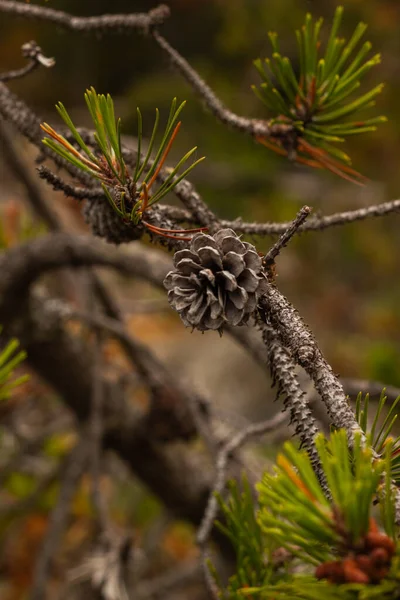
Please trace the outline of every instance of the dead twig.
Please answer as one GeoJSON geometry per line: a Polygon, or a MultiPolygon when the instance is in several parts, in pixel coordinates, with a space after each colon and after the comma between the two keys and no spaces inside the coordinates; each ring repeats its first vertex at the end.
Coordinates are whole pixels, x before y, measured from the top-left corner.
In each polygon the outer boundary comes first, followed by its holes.
{"type": "MultiPolygon", "coordinates": [[[[321,216],[310,218],[297,229],[298,233],[313,231],[321,231],[334,226],[340,226],[375,217],[381,217],[400,212],[400,199],[394,200],[354,210],[335,213],[331,215],[321,216]]],[[[290,225],[290,222],[278,223],[249,223],[243,222],[240,218],[232,221],[228,220],[221,220],[221,227],[229,227],[233,229],[238,233],[243,233],[251,235],[278,235],[284,233],[290,225]]]]}
{"type": "Polygon", "coordinates": [[[115,33],[128,32],[135,30],[146,32],[151,28],[161,24],[169,17],[169,8],[165,5],[160,5],[146,13],[110,14],[106,15],[83,17],[78,17],[65,12],[38,5],[27,4],[12,0],[0,0],[0,12],[8,14],[12,14],[30,19],[43,21],[54,24],[61,28],[72,31],[106,33],[115,33]]]}
{"type": "Polygon", "coordinates": [[[216,600],[219,598],[218,590],[210,574],[207,563],[209,556],[208,543],[218,511],[218,504],[217,495],[222,494],[226,485],[227,475],[227,469],[229,461],[240,448],[252,438],[263,435],[275,429],[285,421],[286,417],[285,413],[277,413],[272,419],[249,425],[229,439],[221,448],[216,458],[216,474],[213,486],[209,496],[202,520],[197,531],[196,540],[201,552],[201,561],[204,578],[207,588],[211,596],[216,600]]]}
{"type": "Polygon", "coordinates": [[[36,43],[35,41],[31,41],[24,44],[21,49],[23,57],[29,59],[29,61],[26,66],[16,70],[9,71],[4,73],[0,73],[0,81],[5,82],[24,77],[40,66],[44,66],[48,68],[54,66],[55,62],[54,58],[49,58],[44,55],[40,47],[36,43]]]}
{"type": "Polygon", "coordinates": [[[308,217],[312,209],[307,206],[303,206],[295,218],[278,240],[269,250],[264,257],[263,262],[267,267],[272,265],[277,257],[281,251],[288,243],[308,217]]]}
{"type": "Polygon", "coordinates": [[[285,137],[293,131],[293,126],[289,124],[273,124],[263,120],[251,119],[237,115],[225,107],[213,91],[191,66],[184,57],[179,54],[155,28],[152,32],[152,36],[159,46],[168,57],[172,64],[198,94],[215,117],[224,124],[243,132],[249,134],[255,138],[264,136],[285,137]]]}

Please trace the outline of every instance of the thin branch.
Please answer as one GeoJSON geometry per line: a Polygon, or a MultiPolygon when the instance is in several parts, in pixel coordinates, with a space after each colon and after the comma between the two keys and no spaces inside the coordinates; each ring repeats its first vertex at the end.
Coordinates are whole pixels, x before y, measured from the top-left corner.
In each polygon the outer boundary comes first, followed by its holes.
{"type": "Polygon", "coordinates": [[[269,250],[264,257],[263,261],[265,265],[272,265],[277,257],[281,251],[288,243],[308,217],[311,212],[311,208],[307,206],[303,206],[301,210],[298,213],[295,219],[291,223],[287,229],[280,237],[277,241],[269,250]]]}
{"type": "MultiPolygon", "coordinates": [[[[208,227],[211,233],[220,226],[219,220],[213,212],[204,201],[194,187],[189,181],[184,179],[174,187],[173,192],[191,214],[193,219],[201,225],[208,227]]],[[[162,182],[166,179],[169,173],[162,171],[157,178],[162,182]]]]}
{"type": "Polygon", "coordinates": [[[206,586],[211,596],[214,600],[218,600],[219,596],[218,590],[212,577],[209,571],[208,564],[209,555],[208,544],[218,512],[218,504],[217,495],[222,494],[225,488],[228,476],[227,472],[229,461],[242,446],[251,439],[265,434],[277,428],[285,421],[286,417],[285,413],[279,412],[271,419],[250,425],[236,434],[227,441],[220,450],[216,458],[216,474],[213,486],[210,492],[202,520],[197,531],[196,540],[200,550],[203,575],[206,586]]]}
{"type": "Polygon", "coordinates": [[[160,5],[146,13],[108,14],[98,16],[82,17],[78,17],[65,12],[56,10],[46,7],[18,2],[13,0],[0,0],[0,12],[8,14],[12,14],[26,18],[48,22],[67,30],[72,31],[84,32],[113,33],[129,32],[135,30],[146,32],[150,29],[163,23],[169,16],[169,8],[165,5],[160,5]]]}
{"type": "Polygon", "coordinates": [[[91,199],[98,199],[105,200],[104,190],[100,187],[90,188],[72,185],[66,182],[60,177],[54,173],[48,168],[44,166],[39,166],[38,171],[39,177],[49,183],[55,191],[60,191],[64,192],[65,196],[74,198],[78,200],[91,199]]]}
{"type": "Polygon", "coordinates": [[[251,119],[237,115],[225,107],[213,91],[199,75],[190,65],[185,58],[178,53],[155,28],[151,34],[160,47],[168,56],[172,64],[185,79],[189,84],[199,95],[216,118],[224,124],[232,127],[242,132],[247,133],[254,137],[263,136],[285,137],[294,130],[292,125],[272,124],[262,120],[251,119]]]}
{"type": "Polygon", "coordinates": [[[44,55],[40,47],[36,44],[35,40],[30,42],[26,43],[21,48],[23,57],[30,59],[26,66],[16,70],[0,73],[0,81],[5,82],[24,77],[40,66],[44,66],[48,68],[54,66],[55,62],[54,58],[49,58],[44,55]]]}
{"type": "MultiPolygon", "coordinates": [[[[344,225],[374,217],[380,217],[400,212],[400,199],[394,200],[354,210],[335,213],[331,215],[310,218],[298,228],[298,233],[313,231],[320,231],[331,227],[344,225]]],[[[221,220],[221,226],[232,228],[238,233],[243,233],[251,235],[274,235],[284,233],[290,225],[290,222],[276,223],[250,223],[244,222],[240,219],[232,220],[221,220]]]]}
{"type": "Polygon", "coordinates": [[[216,475],[213,487],[208,499],[207,506],[201,523],[198,529],[196,537],[198,545],[202,547],[208,542],[218,510],[218,504],[216,494],[221,494],[225,488],[227,477],[227,469],[229,461],[234,454],[246,443],[251,439],[255,437],[261,436],[279,427],[287,418],[284,413],[279,412],[271,419],[257,423],[251,424],[244,429],[237,433],[225,443],[218,453],[216,460],[216,475]]]}
{"type": "Polygon", "coordinates": [[[46,586],[50,573],[51,563],[55,553],[58,548],[62,534],[65,528],[71,502],[77,486],[86,465],[88,450],[86,439],[79,442],[69,455],[57,502],[51,514],[47,531],[35,566],[30,600],[42,600],[46,595],[46,586]]]}

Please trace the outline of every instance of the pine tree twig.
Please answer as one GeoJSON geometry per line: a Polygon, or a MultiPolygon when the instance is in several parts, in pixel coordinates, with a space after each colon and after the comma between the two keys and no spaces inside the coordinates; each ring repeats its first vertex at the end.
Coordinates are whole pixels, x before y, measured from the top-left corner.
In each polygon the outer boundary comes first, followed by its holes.
{"type": "Polygon", "coordinates": [[[218,452],[215,463],[216,469],[216,473],[213,486],[210,492],[204,514],[196,534],[196,541],[200,549],[200,558],[203,574],[205,584],[211,596],[215,600],[219,598],[218,590],[208,568],[209,551],[208,546],[209,541],[218,512],[218,504],[217,495],[222,494],[225,488],[228,476],[227,472],[229,461],[240,448],[251,439],[255,437],[261,436],[279,427],[286,419],[286,415],[280,411],[271,419],[257,423],[251,424],[244,429],[237,433],[226,442],[218,452]]]}
{"type": "Polygon", "coordinates": [[[199,224],[199,221],[193,216],[192,212],[184,208],[179,207],[171,205],[158,204],[158,209],[163,217],[171,219],[173,221],[177,224],[187,223],[192,224],[199,224]]]}
{"type": "Polygon", "coordinates": [[[251,424],[244,429],[237,433],[225,443],[218,453],[216,460],[216,475],[213,487],[209,497],[202,521],[197,532],[196,539],[199,546],[202,547],[208,542],[210,535],[218,510],[218,502],[215,494],[222,494],[226,484],[228,463],[232,456],[246,443],[251,439],[255,437],[261,436],[279,427],[287,418],[284,413],[279,412],[273,418],[257,423],[251,424]]]}
{"type": "Polygon", "coordinates": [[[347,399],[342,386],[322,354],[313,335],[296,310],[274,285],[267,284],[265,295],[260,298],[260,315],[263,322],[272,326],[283,346],[288,349],[294,361],[306,370],[326,406],[333,423],[337,428],[344,428],[351,440],[356,432],[362,433],[361,429],[355,419],[353,412],[348,404],[347,399]]]}
{"type": "Polygon", "coordinates": [[[155,28],[152,32],[152,36],[162,50],[166,53],[172,64],[185,79],[195,92],[197,92],[213,115],[224,124],[255,137],[262,136],[268,137],[273,136],[277,138],[288,136],[293,130],[292,125],[280,124],[270,124],[266,121],[248,118],[237,115],[226,108],[213,91],[190,65],[167,41],[155,28]]]}
{"type": "MultiPolygon", "coordinates": [[[[321,231],[336,226],[342,226],[374,217],[382,217],[391,214],[400,212],[400,199],[394,200],[354,210],[335,213],[331,215],[321,216],[317,216],[310,218],[297,229],[298,233],[313,231],[321,231]]],[[[238,233],[253,235],[279,235],[285,232],[290,225],[290,222],[278,223],[250,223],[244,222],[239,218],[234,220],[221,220],[221,227],[228,227],[233,229],[238,233]]]]}
{"type": "Polygon", "coordinates": [[[42,165],[37,170],[40,178],[44,180],[52,186],[53,190],[64,192],[65,196],[74,198],[78,200],[91,199],[98,199],[105,200],[104,190],[101,187],[87,188],[72,185],[66,182],[47,167],[42,165]]]}
{"type": "Polygon", "coordinates": [[[43,21],[54,24],[58,27],[71,31],[105,33],[117,33],[128,32],[135,30],[146,32],[153,27],[161,25],[168,17],[170,13],[168,6],[162,4],[146,13],[108,14],[98,16],[84,17],[78,17],[62,11],[36,5],[27,4],[12,0],[0,0],[0,12],[36,20],[43,21]]]}
{"type": "Polygon", "coordinates": [[[303,206],[301,210],[298,213],[296,217],[292,222],[287,229],[265,255],[263,261],[265,265],[272,265],[277,257],[281,251],[288,243],[308,217],[311,212],[311,208],[307,206],[303,206]]]}
{"type": "MultiPolygon", "coordinates": [[[[191,214],[194,221],[209,228],[210,234],[220,227],[219,219],[216,216],[207,205],[191,183],[187,180],[183,180],[175,186],[173,190],[174,194],[182,203],[191,214]]],[[[164,171],[159,174],[159,180],[162,182],[168,174],[164,171]]]]}
{"type": "Polygon", "coordinates": [[[296,434],[299,438],[302,446],[306,449],[308,453],[315,472],[325,492],[329,493],[325,477],[320,462],[318,453],[315,447],[314,440],[318,432],[318,428],[310,406],[309,406],[305,392],[301,388],[296,373],[296,366],[286,349],[282,347],[273,328],[261,323],[263,339],[268,352],[268,362],[271,373],[273,385],[277,384],[277,397],[282,396],[285,409],[290,411],[290,422],[294,425],[296,434]]]}
{"type": "Polygon", "coordinates": [[[0,82],[5,82],[24,77],[40,66],[44,66],[48,68],[54,66],[55,62],[54,58],[49,58],[45,56],[40,48],[35,41],[31,41],[24,44],[21,49],[23,57],[29,59],[29,61],[26,66],[16,70],[9,71],[4,73],[0,73],[0,82]]]}
{"type": "Polygon", "coordinates": [[[67,460],[64,475],[62,479],[59,496],[56,504],[51,514],[48,527],[34,570],[33,582],[30,596],[30,600],[42,600],[46,595],[45,591],[50,571],[52,560],[60,542],[60,539],[65,528],[68,515],[70,508],[70,504],[80,479],[86,466],[88,455],[88,445],[86,440],[82,439],[71,452],[67,460]]]}

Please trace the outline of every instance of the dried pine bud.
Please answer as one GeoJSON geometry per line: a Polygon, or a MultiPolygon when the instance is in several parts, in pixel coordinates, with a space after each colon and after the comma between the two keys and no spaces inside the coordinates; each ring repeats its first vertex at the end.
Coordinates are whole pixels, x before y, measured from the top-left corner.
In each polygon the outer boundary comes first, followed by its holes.
{"type": "Polygon", "coordinates": [[[370,579],[367,573],[366,573],[359,568],[356,562],[353,558],[347,558],[342,561],[344,578],[345,582],[351,583],[355,583],[366,584],[370,583],[370,579]]]}
{"type": "Polygon", "coordinates": [[[190,248],[176,252],[174,258],[175,270],[168,273],[164,281],[164,285],[168,291],[168,298],[171,305],[179,314],[185,326],[202,330],[221,330],[225,324],[236,325],[244,325],[256,308],[259,296],[263,291],[262,261],[254,246],[246,242],[242,242],[232,229],[222,229],[212,236],[201,233],[194,236],[190,243],[190,248]]]}

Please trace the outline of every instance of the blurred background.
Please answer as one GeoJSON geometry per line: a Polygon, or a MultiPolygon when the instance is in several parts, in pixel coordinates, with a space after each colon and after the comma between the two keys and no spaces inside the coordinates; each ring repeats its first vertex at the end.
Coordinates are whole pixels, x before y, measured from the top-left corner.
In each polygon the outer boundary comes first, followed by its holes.
{"type": "MultiPolygon", "coordinates": [[[[0,71],[22,67],[21,45],[33,38],[57,64],[51,69],[42,69],[9,86],[52,125],[59,123],[54,106],[61,99],[78,125],[89,126],[82,93],[90,86],[113,96],[126,135],[136,135],[136,106],[140,106],[149,133],[157,106],[165,117],[173,96],[188,100],[183,116],[183,126],[174,147],[177,157],[195,144],[207,158],[190,177],[207,203],[223,218],[262,221],[285,221],[293,218],[303,203],[312,206],[315,214],[329,214],[395,199],[399,195],[400,131],[400,35],[400,3],[396,0],[344,0],[345,13],[341,31],[347,38],[360,20],[369,24],[365,39],[371,40],[374,52],[382,52],[382,64],[370,72],[364,83],[366,90],[383,81],[386,85],[373,114],[385,114],[390,120],[376,132],[353,138],[347,147],[355,168],[371,180],[363,189],[327,173],[295,165],[216,122],[150,38],[138,34],[98,36],[64,32],[51,25],[0,14],[0,71]]],[[[374,380],[400,387],[400,337],[399,216],[393,215],[296,237],[277,262],[277,284],[309,324],[335,372],[344,377],[374,380]]],[[[260,80],[251,61],[271,54],[267,31],[279,32],[282,48],[291,59],[296,59],[295,29],[302,24],[306,11],[324,18],[323,39],[337,4],[331,0],[169,0],[172,14],[161,32],[189,61],[231,110],[249,117],[269,118],[249,87],[260,80]]],[[[278,407],[270,405],[269,377],[227,336],[190,334],[170,311],[164,298],[143,284],[133,287],[123,284],[118,294],[135,332],[178,373],[206,393],[227,421],[266,417],[278,407]]],[[[54,485],[29,510],[10,514],[10,506],[0,509],[0,555],[4,556],[2,567],[8,599],[24,598],[29,585],[33,551],[38,547],[54,497],[54,485]]],[[[113,490],[111,506],[116,519],[133,527],[140,538],[160,524],[162,542],[157,561],[163,566],[193,556],[192,530],[185,524],[167,521],[159,504],[125,474],[121,465],[121,489],[113,490]]],[[[3,246],[13,245],[26,235],[40,235],[43,229],[32,222],[23,202],[25,191],[0,156],[0,208],[3,226],[3,246]]],[[[150,10],[156,3],[145,0],[50,0],[42,5],[80,15],[150,10]]],[[[84,481],[76,500],[75,526],[64,551],[72,553],[82,542],[90,515],[84,481]]],[[[6,501],[26,498],[35,486],[35,468],[13,473],[6,482],[6,501]]],[[[72,201],[50,191],[42,181],[37,184],[77,231],[85,230],[72,201]]],[[[47,389],[33,378],[31,397],[46,403],[48,421],[60,405],[47,389]]],[[[43,451],[60,457],[73,442],[66,432],[48,440],[43,451]]],[[[108,344],[109,367],[123,372],[126,367],[117,347],[108,344]]],[[[19,153],[34,175],[34,149],[18,139],[19,153]]],[[[249,238],[261,252],[267,249],[273,240],[266,238],[249,238]]]]}

